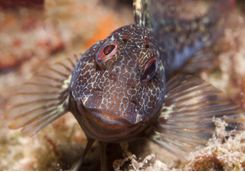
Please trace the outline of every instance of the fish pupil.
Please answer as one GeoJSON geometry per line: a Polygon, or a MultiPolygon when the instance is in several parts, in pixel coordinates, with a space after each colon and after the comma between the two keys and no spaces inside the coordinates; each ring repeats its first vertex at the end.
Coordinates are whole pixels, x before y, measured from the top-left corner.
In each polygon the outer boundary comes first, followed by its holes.
{"type": "Polygon", "coordinates": [[[104,47],[103,53],[106,55],[110,54],[114,49],[115,47],[115,45],[106,45],[108,46],[104,47]]]}

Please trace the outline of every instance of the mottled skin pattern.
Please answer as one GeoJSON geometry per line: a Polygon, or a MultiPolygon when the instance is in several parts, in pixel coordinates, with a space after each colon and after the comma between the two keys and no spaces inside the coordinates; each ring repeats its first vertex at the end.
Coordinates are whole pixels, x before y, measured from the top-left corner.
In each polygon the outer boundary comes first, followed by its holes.
{"type": "Polygon", "coordinates": [[[157,118],[160,109],[163,103],[165,88],[165,74],[163,65],[163,61],[157,46],[150,32],[146,28],[135,25],[130,25],[121,28],[115,31],[106,39],[97,43],[82,55],[73,73],[71,81],[72,98],[75,102],[77,111],[75,115],[79,120],[86,134],[90,138],[106,142],[118,142],[133,137],[147,127],[151,121],[157,118]]]}

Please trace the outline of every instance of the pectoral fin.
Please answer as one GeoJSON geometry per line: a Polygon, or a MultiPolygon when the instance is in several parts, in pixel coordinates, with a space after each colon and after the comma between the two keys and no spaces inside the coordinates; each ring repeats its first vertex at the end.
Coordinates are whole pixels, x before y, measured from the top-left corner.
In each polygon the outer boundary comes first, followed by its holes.
{"type": "Polygon", "coordinates": [[[72,72],[74,68],[75,62],[77,58],[68,58],[50,65],[42,68],[30,81],[19,87],[16,92],[8,103],[7,113],[7,118],[9,121],[9,127],[15,129],[22,128],[23,132],[31,135],[36,133],[50,123],[64,114],[68,111],[69,85],[72,72]]]}
{"type": "Polygon", "coordinates": [[[164,157],[174,160],[184,160],[190,152],[194,151],[196,147],[205,145],[209,139],[213,136],[215,128],[213,118],[219,118],[223,120],[227,123],[225,130],[228,131],[238,132],[240,130],[244,129],[245,113],[235,104],[224,96],[222,92],[218,90],[200,78],[190,75],[178,75],[167,83],[167,93],[164,106],[162,108],[161,114],[157,122],[154,126],[153,133],[151,137],[152,140],[157,143],[165,149],[167,153],[164,157]]]}

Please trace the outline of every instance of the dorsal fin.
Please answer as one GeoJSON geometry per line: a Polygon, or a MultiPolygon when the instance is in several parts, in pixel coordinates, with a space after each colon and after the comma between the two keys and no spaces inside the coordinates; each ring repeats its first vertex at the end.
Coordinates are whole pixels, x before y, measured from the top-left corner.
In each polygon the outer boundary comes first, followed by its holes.
{"type": "Polygon", "coordinates": [[[148,4],[149,4],[147,0],[134,0],[133,5],[134,9],[134,13],[135,23],[140,26],[147,27],[151,28],[150,27],[150,22],[149,15],[148,4]]]}
{"type": "Polygon", "coordinates": [[[7,109],[6,113],[10,128],[15,129],[22,128],[22,132],[33,135],[50,123],[64,114],[68,111],[69,87],[72,72],[79,57],[75,56],[71,58],[66,58],[41,68],[32,78],[32,79],[19,87],[14,95],[8,103],[7,109]]]}

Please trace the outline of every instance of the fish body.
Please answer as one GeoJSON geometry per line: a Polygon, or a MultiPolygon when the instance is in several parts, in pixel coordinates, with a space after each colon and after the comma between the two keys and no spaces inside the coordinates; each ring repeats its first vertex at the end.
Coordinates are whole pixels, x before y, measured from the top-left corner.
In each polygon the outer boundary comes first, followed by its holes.
{"type": "Polygon", "coordinates": [[[78,114],[84,121],[83,128],[90,137],[104,141],[121,141],[133,137],[148,125],[160,110],[165,94],[165,84],[164,65],[160,58],[160,53],[155,43],[150,31],[146,28],[135,25],[130,25],[118,29],[112,33],[109,37],[95,45],[83,54],[74,70],[71,81],[71,98],[76,102],[78,114]],[[107,48],[114,45],[114,49],[109,54],[105,55],[107,48]]]}
{"type": "Polygon", "coordinates": [[[57,63],[36,75],[34,79],[25,86],[14,99],[8,113],[11,128],[23,128],[24,132],[34,134],[53,121],[69,111],[73,114],[88,138],[88,143],[83,155],[84,157],[95,140],[99,141],[101,148],[102,169],[106,166],[105,148],[107,143],[127,141],[145,135],[168,151],[171,157],[184,158],[185,154],[201,144],[205,144],[212,135],[214,129],[213,118],[219,117],[227,121],[227,130],[239,129],[243,128],[244,113],[236,106],[221,95],[219,91],[199,78],[187,75],[172,77],[173,73],[180,69],[197,51],[215,42],[216,38],[215,33],[209,33],[216,30],[216,19],[210,18],[216,16],[208,14],[194,21],[183,21],[175,20],[171,23],[162,25],[161,23],[148,27],[136,24],[121,27],[103,40],[98,42],[74,60],[69,58],[65,61],[57,63]],[[205,32],[193,27],[193,23],[198,26],[204,28],[205,32]],[[170,107],[171,111],[166,112],[170,107]]]}

